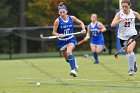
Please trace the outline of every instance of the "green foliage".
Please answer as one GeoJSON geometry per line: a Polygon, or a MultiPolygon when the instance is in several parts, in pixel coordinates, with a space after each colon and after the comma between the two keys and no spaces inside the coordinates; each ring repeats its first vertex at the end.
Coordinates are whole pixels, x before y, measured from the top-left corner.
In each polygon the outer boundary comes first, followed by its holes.
{"type": "MultiPolygon", "coordinates": [[[[109,21],[104,19],[106,10],[105,7],[106,7],[106,1],[109,5],[110,4],[108,7],[109,10],[106,11],[108,11],[112,13],[112,11],[114,12],[116,7],[118,4],[118,2],[116,1],[112,1],[111,5],[110,3],[110,0],[93,0],[95,1],[91,0],[62,0],[65,2],[69,12],[68,14],[73,15],[80,19],[84,22],[86,23],[84,24],[89,24],[90,20],[90,15],[93,13],[97,13],[99,16],[99,20],[104,22],[109,21]]],[[[26,14],[27,18],[31,21],[38,25],[53,25],[54,20],[56,19],[58,15],[57,12],[57,7],[60,1],[63,1],[61,0],[30,0],[32,1],[28,2],[28,6],[26,14]]],[[[109,20],[111,20],[110,18],[109,20]]]]}
{"type": "Polygon", "coordinates": [[[25,14],[30,21],[38,25],[52,25],[55,19],[58,15],[57,16],[57,11],[58,1],[60,0],[30,0],[32,1],[28,2],[27,8],[27,12],[25,14]]]}
{"type": "Polygon", "coordinates": [[[8,0],[1,0],[0,7],[0,21],[7,18],[10,12],[11,6],[10,5],[6,5],[6,1],[8,0]]]}
{"type": "Polygon", "coordinates": [[[0,27],[8,27],[17,26],[17,21],[18,17],[17,14],[18,16],[17,10],[18,10],[17,6],[14,5],[19,5],[18,2],[18,0],[14,0],[14,2],[8,2],[8,0],[1,0],[0,3],[0,22],[3,24],[0,24],[0,27]]]}

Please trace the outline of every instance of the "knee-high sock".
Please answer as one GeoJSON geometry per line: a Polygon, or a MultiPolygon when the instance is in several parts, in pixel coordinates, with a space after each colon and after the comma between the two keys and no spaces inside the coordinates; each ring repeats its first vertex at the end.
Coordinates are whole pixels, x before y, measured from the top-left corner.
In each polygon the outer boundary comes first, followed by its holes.
{"type": "Polygon", "coordinates": [[[132,54],[127,54],[128,63],[129,67],[129,70],[134,70],[134,64],[136,59],[135,56],[134,52],[130,53],[132,54]]]}
{"type": "Polygon", "coordinates": [[[73,55],[71,53],[68,57],[71,69],[72,70],[76,69],[75,68],[75,63],[76,65],[75,60],[75,59],[73,55]]]}
{"type": "Polygon", "coordinates": [[[95,60],[98,61],[98,54],[95,52],[92,53],[92,54],[95,60]]]}

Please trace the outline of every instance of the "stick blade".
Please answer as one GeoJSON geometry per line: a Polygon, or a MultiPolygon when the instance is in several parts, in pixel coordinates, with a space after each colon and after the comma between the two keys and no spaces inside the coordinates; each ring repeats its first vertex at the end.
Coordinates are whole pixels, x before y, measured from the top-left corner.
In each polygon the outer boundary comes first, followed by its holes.
{"type": "Polygon", "coordinates": [[[115,56],[116,59],[118,59],[118,52],[116,52],[114,56],[115,56]]]}
{"type": "Polygon", "coordinates": [[[45,39],[54,39],[59,37],[57,36],[51,36],[45,37],[41,34],[40,33],[40,38],[45,39]]]}
{"type": "Polygon", "coordinates": [[[116,58],[117,59],[118,59],[118,55],[114,57],[116,58]]]}
{"type": "Polygon", "coordinates": [[[40,34],[40,38],[43,38],[43,34],[40,34]]]}

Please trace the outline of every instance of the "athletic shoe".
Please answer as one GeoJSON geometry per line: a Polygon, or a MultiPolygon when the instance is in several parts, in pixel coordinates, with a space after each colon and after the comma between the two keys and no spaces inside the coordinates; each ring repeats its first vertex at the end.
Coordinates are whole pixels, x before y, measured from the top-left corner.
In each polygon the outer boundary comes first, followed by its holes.
{"type": "Polygon", "coordinates": [[[106,46],[103,46],[102,52],[106,52],[106,46]]]}
{"type": "Polygon", "coordinates": [[[71,70],[70,73],[71,76],[76,77],[77,77],[77,72],[75,70],[71,70]]]}
{"type": "Polygon", "coordinates": [[[134,72],[137,72],[138,68],[137,67],[136,61],[134,64],[134,72]]]}
{"type": "Polygon", "coordinates": [[[99,61],[96,61],[92,64],[99,64],[99,61]]]}
{"type": "Polygon", "coordinates": [[[106,52],[106,48],[105,48],[101,51],[106,52]]]}
{"type": "Polygon", "coordinates": [[[133,76],[134,74],[134,70],[129,70],[128,74],[129,72],[129,76],[133,76]]]}

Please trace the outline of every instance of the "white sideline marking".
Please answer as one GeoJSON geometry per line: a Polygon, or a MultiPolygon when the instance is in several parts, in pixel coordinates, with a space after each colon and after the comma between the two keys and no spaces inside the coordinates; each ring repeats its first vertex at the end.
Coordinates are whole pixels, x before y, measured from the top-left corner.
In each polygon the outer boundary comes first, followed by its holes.
{"type": "MultiPolygon", "coordinates": [[[[83,79],[61,79],[64,81],[91,81],[96,82],[109,81],[107,80],[95,80],[83,79]]],[[[16,79],[25,80],[30,80],[43,79],[49,79],[47,78],[32,78],[28,77],[30,78],[26,77],[20,77],[16,79]]]]}
{"type": "Polygon", "coordinates": [[[107,81],[109,80],[96,80],[84,79],[63,79],[61,80],[68,81],[89,81],[98,82],[107,81]]]}
{"type": "Polygon", "coordinates": [[[47,78],[28,78],[24,77],[20,77],[16,79],[25,80],[30,80],[43,79],[49,79],[47,78]]]}
{"type": "MultiPolygon", "coordinates": [[[[119,80],[114,81],[116,80],[112,81],[114,80],[98,80],[84,79],[60,79],[63,81],[82,81],[95,82],[138,82],[139,84],[140,81],[135,80],[137,81],[133,80],[134,81],[129,80],[131,81],[123,80],[125,81],[121,80],[123,81],[119,80]]],[[[20,77],[16,79],[25,80],[36,80],[41,79],[42,80],[49,79],[47,78],[40,78],[26,77],[20,77]]]]}

